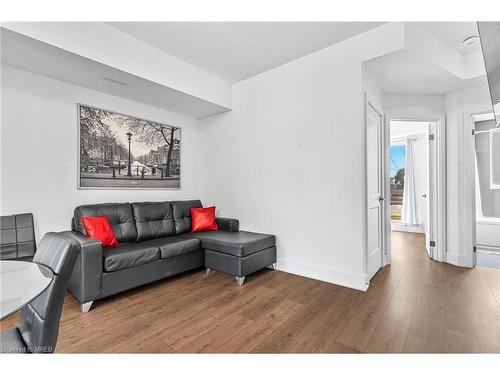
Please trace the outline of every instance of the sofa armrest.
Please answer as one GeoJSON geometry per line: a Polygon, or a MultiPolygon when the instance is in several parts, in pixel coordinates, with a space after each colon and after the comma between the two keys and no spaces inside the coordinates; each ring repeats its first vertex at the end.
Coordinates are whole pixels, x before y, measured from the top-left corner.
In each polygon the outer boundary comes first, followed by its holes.
{"type": "Polygon", "coordinates": [[[227,218],[217,217],[216,219],[216,223],[219,229],[219,230],[231,232],[235,232],[239,231],[239,222],[237,219],[227,218]]]}
{"type": "Polygon", "coordinates": [[[75,231],[65,231],[60,233],[61,234],[77,241],[80,247],[79,253],[68,285],[68,289],[74,297],[78,299],[81,304],[92,301],[99,298],[101,294],[102,286],[103,260],[103,253],[101,241],[90,239],[79,232],[75,231]]]}

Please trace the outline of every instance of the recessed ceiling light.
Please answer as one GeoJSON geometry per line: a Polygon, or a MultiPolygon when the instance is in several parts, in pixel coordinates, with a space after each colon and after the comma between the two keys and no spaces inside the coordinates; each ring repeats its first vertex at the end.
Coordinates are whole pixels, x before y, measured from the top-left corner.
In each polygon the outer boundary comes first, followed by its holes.
{"type": "Polygon", "coordinates": [[[125,86],[129,85],[125,82],[121,81],[120,80],[108,77],[104,77],[104,80],[117,84],[125,86]]]}
{"type": "Polygon", "coordinates": [[[477,35],[470,35],[463,40],[462,43],[464,47],[469,47],[475,45],[477,45],[479,42],[479,36],[477,35]]]}

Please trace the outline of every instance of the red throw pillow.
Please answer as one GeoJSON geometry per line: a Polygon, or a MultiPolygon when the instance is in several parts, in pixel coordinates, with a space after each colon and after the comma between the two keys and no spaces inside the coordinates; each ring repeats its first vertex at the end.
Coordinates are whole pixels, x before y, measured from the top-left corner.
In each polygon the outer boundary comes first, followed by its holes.
{"type": "Polygon", "coordinates": [[[94,217],[82,217],[81,220],[86,232],[88,237],[92,239],[98,240],[102,242],[103,247],[108,248],[117,246],[118,242],[115,236],[112,228],[110,224],[107,216],[98,216],[94,217]]]}
{"type": "Polygon", "coordinates": [[[218,227],[215,220],[215,206],[211,207],[203,208],[191,208],[192,232],[209,231],[217,231],[218,227]]]}

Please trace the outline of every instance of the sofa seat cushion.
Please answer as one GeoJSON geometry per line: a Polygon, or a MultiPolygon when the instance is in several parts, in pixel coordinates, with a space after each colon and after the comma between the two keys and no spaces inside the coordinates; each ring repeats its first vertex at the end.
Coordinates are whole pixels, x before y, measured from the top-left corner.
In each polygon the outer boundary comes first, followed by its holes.
{"type": "Polygon", "coordinates": [[[111,249],[107,249],[103,251],[104,265],[104,270],[107,272],[111,272],[137,266],[155,261],[160,259],[160,250],[158,246],[145,243],[144,241],[140,243],[122,243],[118,246],[111,249]]]}
{"type": "Polygon", "coordinates": [[[162,259],[173,257],[184,254],[196,251],[201,250],[200,240],[193,238],[183,238],[178,236],[169,237],[159,238],[143,242],[143,244],[153,246],[157,246],[160,250],[160,255],[162,259]]]}
{"type": "Polygon", "coordinates": [[[270,235],[244,231],[233,232],[219,231],[213,231],[209,232],[199,232],[186,234],[182,234],[181,237],[188,238],[196,238],[200,240],[202,248],[227,254],[239,257],[243,257],[265,249],[270,247],[275,246],[275,235],[270,235]]]}

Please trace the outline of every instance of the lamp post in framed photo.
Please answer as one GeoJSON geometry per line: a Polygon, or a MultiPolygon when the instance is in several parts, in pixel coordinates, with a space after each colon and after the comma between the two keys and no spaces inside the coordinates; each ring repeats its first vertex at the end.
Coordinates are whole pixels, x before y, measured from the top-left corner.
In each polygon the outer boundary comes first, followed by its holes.
{"type": "Polygon", "coordinates": [[[78,104],[79,141],[79,189],[176,189],[180,188],[181,158],[181,129],[175,126],[134,117],[90,106],[78,104]]]}
{"type": "Polygon", "coordinates": [[[126,133],[128,140],[128,171],[127,176],[131,177],[132,176],[131,169],[131,143],[132,133],[128,132],[126,133]]]}

